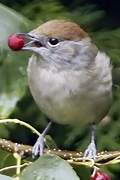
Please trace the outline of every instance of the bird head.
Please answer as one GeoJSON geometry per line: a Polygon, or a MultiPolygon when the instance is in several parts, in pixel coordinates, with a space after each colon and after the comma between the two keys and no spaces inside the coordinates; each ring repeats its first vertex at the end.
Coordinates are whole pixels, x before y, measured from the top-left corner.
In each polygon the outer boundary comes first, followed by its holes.
{"type": "Polygon", "coordinates": [[[38,57],[42,61],[51,63],[60,64],[65,66],[66,65],[68,66],[72,64],[72,67],[77,67],[82,65],[84,66],[90,63],[90,62],[92,58],[93,60],[97,53],[97,49],[95,45],[91,42],[91,39],[85,31],[78,25],[76,23],[64,20],[51,20],[41,25],[37,28],[28,33],[21,33],[24,37],[30,41],[26,43],[22,49],[23,50],[31,51],[35,53],[33,54],[38,57]]]}

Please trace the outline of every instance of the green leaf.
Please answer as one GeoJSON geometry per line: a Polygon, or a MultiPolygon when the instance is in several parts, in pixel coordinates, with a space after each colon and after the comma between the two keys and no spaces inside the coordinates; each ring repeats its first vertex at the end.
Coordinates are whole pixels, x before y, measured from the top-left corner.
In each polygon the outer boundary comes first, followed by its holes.
{"type": "MultiPolygon", "coordinates": [[[[7,167],[9,167],[15,165],[16,165],[16,160],[13,156],[13,154],[1,149],[0,150],[0,169],[7,167]]],[[[8,169],[2,172],[6,175],[11,176],[12,176],[16,174],[16,168],[10,168],[12,169],[8,169]]]]}
{"type": "Polygon", "coordinates": [[[29,26],[27,25],[29,24],[28,20],[16,12],[0,4],[0,35],[1,33],[0,42],[0,118],[4,118],[8,117],[15,107],[19,99],[24,95],[25,91],[26,84],[25,79],[26,59],[27,59],[26,55],[21,53],[17,54],[18,53],[13,53],[7,46],[7,40],[8,36],[12,33],[18,32],[27,31],[29,26]]]}
{"type": "Polygon", "coordinates": [[[8,176],[2,175],[1,175],[0,173],[0,180],[12,180],[14,179],[8,176]]]}
{"type": "Polygon", "coordinates": [[[20,177],[21,180],[80,180],[80,179],[76,174],[72,167],[66,161],[55,155],[44,155],[42,156],[32,164],[26,168],[25,168],[20,177]]]}
{"type": "Polygon", "coordinates": [[[7,48],[7,46],[6,42],[7,38],[10,33],[14,33],[19,31],[23,31],[29,27],[28,24],[29,26],[29,21],[21,15],[15,11],[5,6],[0,3],[0,34],[2,35],[0,39],[0,47],[7,48]]]}

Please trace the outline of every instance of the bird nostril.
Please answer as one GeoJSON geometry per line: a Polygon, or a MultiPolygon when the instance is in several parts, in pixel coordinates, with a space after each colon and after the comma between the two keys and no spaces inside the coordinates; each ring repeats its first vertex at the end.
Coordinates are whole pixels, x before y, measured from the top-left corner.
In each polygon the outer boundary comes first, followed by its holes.
{"type": "Polygon", "coordinates": [[[34,41],[33,44],[33,46],[40,47],[42,47],[42,44],[38,41],[34,41]]]}

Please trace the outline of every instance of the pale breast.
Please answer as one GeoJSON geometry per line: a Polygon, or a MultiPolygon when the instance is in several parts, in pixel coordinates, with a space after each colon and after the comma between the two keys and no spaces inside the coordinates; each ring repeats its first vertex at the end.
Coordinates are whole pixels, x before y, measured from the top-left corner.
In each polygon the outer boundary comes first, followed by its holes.
{"type": "Polygon", "coordinates": [[[28,69],[28,80],[30,89],[34,99],[42,111],[50,118],[54,121],[61,124],[69,124],[76,125],[80,124],[80,126],[94,121],[98,121],[105,116],[106,112],[108,110],[111,98],[109,97],[111,96],[109,92],[103,92],[102,86],[100,87],[98,92],[96,94],[96,80],[90,78],[93,78],[87,74],[89,73],[85,73],[81,71],[66,71],[62,71],[58,73],[54,67],[50,68],[47,68],[39,66],[37,60],[37,59],[32,60],[32,58],[29,62],[28,69]]]}

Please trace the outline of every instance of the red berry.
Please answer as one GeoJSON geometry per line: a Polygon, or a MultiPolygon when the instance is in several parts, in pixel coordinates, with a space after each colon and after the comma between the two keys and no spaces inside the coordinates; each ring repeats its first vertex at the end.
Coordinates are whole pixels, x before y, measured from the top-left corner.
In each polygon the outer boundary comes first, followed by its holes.
{"type": "Polygon", "coordinates": [[[93,175],[91,175],[90,180],[110,180],[109,176],[106,174],[102,172],[98,171],[95,171],[97,172],[93,175]]]}
{"type": "Polygon", "coordinates": [[[10,35],[8,38],[8,44],[9,48],[10,48],[15,51],[17,51],[21,49],[24,45],[24,37],[23,37],[20,35],[12,34],[14,35],[10,35]]]}

